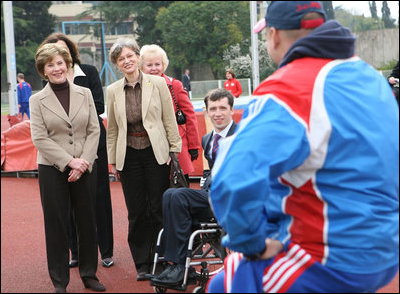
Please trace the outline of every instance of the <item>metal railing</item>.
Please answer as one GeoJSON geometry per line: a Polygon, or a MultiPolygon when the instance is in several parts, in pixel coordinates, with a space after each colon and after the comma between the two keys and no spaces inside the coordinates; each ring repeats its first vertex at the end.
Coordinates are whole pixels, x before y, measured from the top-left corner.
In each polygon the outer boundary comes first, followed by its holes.
{"type": "MultiPolygon", "coordinates": [[[[206,81],[191,81],[192,96],[192,100],[204,99],[204,98],[208,91],[218,88],[223,88],[225,80],[210,80],[206,81]]],[[[243,92],[240,96],[250,96],[251,94],[251,81],[250,77],[245,79],[238,79],[242,87],[243,92]]]]}

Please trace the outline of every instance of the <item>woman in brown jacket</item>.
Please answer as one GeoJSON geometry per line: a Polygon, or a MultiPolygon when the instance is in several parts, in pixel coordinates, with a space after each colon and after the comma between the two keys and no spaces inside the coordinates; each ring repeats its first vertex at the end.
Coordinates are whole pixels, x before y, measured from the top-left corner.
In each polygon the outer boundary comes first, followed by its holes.
{"type": "Polygon", "coordinates": [[[40,47],[36,54],[36,66],[39,74],[49,81],[45,88],[30,98],[31,120],[31,132],[32,140],[38,151],[37,157],[41,200],[43,209],[46,240],[47,258],[49,273],[56,292],[64,293],[69,282],[69,269],[68,265],[69,257],[68,235],[69,207],[73,210],[78,229],[79,251],[80,257],[79,272],[85,287],[97,291],[104,291],[105,287],[99,282],[96,276],[98,256],[97,251],[95,217],[92,197],[94,197],[91,187],[92,179],[96,172],[96,166],[93,166],[96,156],[100,130],[95,108],[90,90],[68,82],[66,73],[72,62],[70,55],[65,48],[55,44],[47,44],[40,47]]]}
{"type": "Polygon", "coordinates": [[[133,39],[119,39],[110,50],[110,59],[125,76],[107,87],[107,142],[109,162],[112,166],[112,171],[121,182],[128,211],[129,230],[128,235],[128,241],[138,274],[136,280],[141,281],[150,278],[150,268],[153,258],[158,233],[162,227],[162,195],[169,186],[170,162],[170,152],[180,153],[182,144],[177,125],[171,96],[164,79],[161,77],[140,73],[138,64],[140,48],[133,39]]]}

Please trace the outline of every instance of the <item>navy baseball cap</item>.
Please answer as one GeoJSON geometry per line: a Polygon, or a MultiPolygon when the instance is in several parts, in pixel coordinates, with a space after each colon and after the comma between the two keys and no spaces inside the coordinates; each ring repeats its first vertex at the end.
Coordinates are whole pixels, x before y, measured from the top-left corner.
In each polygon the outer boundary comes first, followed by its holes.
{"type": "Polygon", "coordinates": [[[272,1],[268,6],[266,13],[265,18],[261,20],[254,26],[253,31],[254,33],[258,33],[263,30],[266,26],[284,30],[291,30],[305,28],[315,28],[326,22],[326,15],[323,9],[321,1],[272,1]],[[318,19],[308,20],[301,20],[304,15],[311,12],[319,12],[323,17],[318,19]]]}

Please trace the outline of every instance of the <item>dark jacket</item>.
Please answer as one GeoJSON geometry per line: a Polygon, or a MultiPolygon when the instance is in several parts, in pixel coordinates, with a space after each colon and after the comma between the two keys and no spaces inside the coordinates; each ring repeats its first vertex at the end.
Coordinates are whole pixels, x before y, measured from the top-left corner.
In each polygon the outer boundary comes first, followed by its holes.
{"type": "MultiPolygon", "coordinates": [[[[214,162],[210,156],[209,155],[209,151],[211,147],[212,140],[212,136],[213,132],[210,132],[203,136],[202,141],[202,145],[204,152],[204,156],[207,160],[210,168],[210,170],[205,170],[203,174],[203,178],[206,178],[202,188],[204,190],[209,191],[211,186],[211,170],[213,166],[214,162]]],[[[234,121],[233,123],[227,134],[227,137],[233,135],[236,129],[237,125],[234,121]]]]}
{"type": "Polygon", "coordinates": [[[190,78],[189,76],[185,74],[185,75],[182,76],[182,80],[183,88],[187,91],[189,91],[187,92],[191,91],[190,78]]]}

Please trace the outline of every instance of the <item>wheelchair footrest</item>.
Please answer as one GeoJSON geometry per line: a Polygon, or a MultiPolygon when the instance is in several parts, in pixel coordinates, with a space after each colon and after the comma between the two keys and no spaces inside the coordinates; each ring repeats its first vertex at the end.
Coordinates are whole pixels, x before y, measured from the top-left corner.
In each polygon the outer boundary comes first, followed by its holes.
{"type": "Polygon", "coordinates": [[[178,282],[180,283],[174,284],[169,284],[159,283],[152,281],[150,281],[150,285],[156,287],[161,287],[174,290],[182,291],[186,291],[187,285],[193,285],[197,284],[197,280],[192,278],[188,279],[188,280],[186,285],[183,284],[183,281],[178,282]]]}

